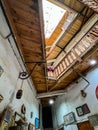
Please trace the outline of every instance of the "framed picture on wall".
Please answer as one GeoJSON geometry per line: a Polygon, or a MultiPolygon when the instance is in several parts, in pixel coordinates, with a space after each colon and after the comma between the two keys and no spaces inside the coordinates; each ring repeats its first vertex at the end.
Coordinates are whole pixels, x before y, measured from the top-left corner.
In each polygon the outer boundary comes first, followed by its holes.
{"type": "Polygon", "coordinates": [[[76,121],[75,116],[76,115],[72,112],[68,113],[68,114],[64,116],[64,124],[67,125],[74,123],[76,121]]]}
{"type": "Polygon", "coordinates": [[[33,124],[29,123],[28,128],[28,130],[33,130],[33,124]]]}
{"type": "Polygon", "coordinates": [[[12,111],[11,107],[8,106],[5,111],[4,119],[2,119],[8,123],[10,122],[13,112],[13,109],[12,111]]]}
{"type": "Polygon", "coordinates": [[[35,128],[38,129],[39,127],[39,123],[40,123],[38,118],[35,118],[35,128]]]}
{"type": "Polygon", "coordinates": [[[90,122],[93,127],[98,126],[98,114],[95,114],[88,117],[88,118],[90,122]]]}
{"type": "Polygon", "coordinates": [[[82,105],[82,109],[84,114],[86,114],[90,113],[90,110],[87,104],[83,104],[85,105],[82,105]]]}
{"type": "Polygon", "coordinates": [[[76,109],[78,116],[80,116],[84,115],[84,113],[82,107],[83,106],[80,106],[76,108],[76,109]]]}

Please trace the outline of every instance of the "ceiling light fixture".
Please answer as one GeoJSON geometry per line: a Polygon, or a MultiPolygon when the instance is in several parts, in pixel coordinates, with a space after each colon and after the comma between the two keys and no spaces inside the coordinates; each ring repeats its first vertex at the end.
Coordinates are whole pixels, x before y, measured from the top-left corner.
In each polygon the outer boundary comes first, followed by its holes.
{"type": "Polygon", "coordinates": [[[91,65],[95,65],[97,62],[97,61],[93,59],[89,61],[90,66],[91,65]]]}
{"type": "Polygon", "coordinates": [[[52,99],[51,100],[50,98],[49,103],[51,106],[54,102],[54,100],[52,99]]]}

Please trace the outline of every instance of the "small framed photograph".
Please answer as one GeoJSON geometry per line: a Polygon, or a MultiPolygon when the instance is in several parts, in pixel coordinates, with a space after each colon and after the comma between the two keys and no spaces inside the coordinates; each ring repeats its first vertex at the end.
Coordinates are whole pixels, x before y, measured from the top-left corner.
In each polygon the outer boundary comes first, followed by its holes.
{"type": "Polygon", "coordinates": [[[39,119],[37,118],[35,118],[35,128],[38,129],[40,125],[39,119]]]}
{"type": "Polygon", "coordinates": [[[28,130],[33,130],[33,124],[29,123],[28,128],[28,130]]]}
{"type": "Polygon", "coordinates": [[[77,107],[76,109],[78,116],[80,116],[84,115],[82,108],[82,106],[77,107]]]}
{"type": "Polygon", "coordinates": [[[75,116],[76,115],[72,112],[68,113],[68,114],[64,116],[64,124],[67,125],[74,123],[76,121],[75,116]]]}
{"type": "Polygon", "coordinates": [[[85,105],[82,105],[82,109],[84,114],[86,114],[90,113],[90,110],[87,104],[83,104],[85,105]]]}
{"type": "Polygon", "coordinates": [[[13,112],[13,109],[12,111],[11,107],[8,106],[6,109],[5,116],[4,114],[4,119],[2,119],[8,123],[10,122],[13,112]]]}

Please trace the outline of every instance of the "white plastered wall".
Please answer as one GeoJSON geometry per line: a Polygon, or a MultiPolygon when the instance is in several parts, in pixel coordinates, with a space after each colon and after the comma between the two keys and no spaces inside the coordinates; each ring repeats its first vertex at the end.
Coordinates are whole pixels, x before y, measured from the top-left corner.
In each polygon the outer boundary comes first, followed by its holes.
{"type": "Polygon", "coordinates": [[[0,65],[3,69],[4,71],[0,78],[0,93],[4,98],[3,100],[0,104],[0,112],[2,112],[4,108],[8,105],[10,105],[15,113],[16,110],[20,115],[21,113],[21,107],[23,103],[26,107],[26,116],[25,114],[28,123],[30,123],[30,122],[35,125],[35,119],[36,117],[39,118],[39,102],[36,98],[36,92],[34,86],[30,81],[28,78],[28,80],[24,80],[23,85],[23,95],[21,99],[16,99],[16,93],[19,88],[20,90],[20,88],[22,81],[21,79],[18,79],[19,73],[20,72],[24,70],[26,70],[25,69],[20,56],[18,52],[14,41],[12,35],[9,38],[11,43],[9,43],[8,39],[4,39],[9,33],[10,35],[10,30],[8,26],[1,8],[0,9],[0,65]],[[31,119],[30,114],[32,112],[33,112],[33,116],[31,119]]]}
{"type": "MultiPolygon", "coordinates": [[[[66,91],[68,92],[64,94],[66,95],[59,96],[55,102],[55,103],[52,110],[53,110],[53,120],[54,130],[56,130],[58,126],[62,125],[64,122],[63,116],[71,112],[74,112],[75,114],[75,115],[77,122],[82,122],[86,120],[88,120],[88,116],[98,113],[98,101],[96,97],[95,90],[96,90],[96,86],[98,86],[98,68],[97,68],[93,70],[87,74],[86,78],[90,83],[90,84],[85,91],[87,94],[88,95],[84,98],[81,96],[80,91],[81,90],[85,87],[87,83],[82,79],[79,79],[79,83],[77,85],[76,83],[70,86],[70,88],[66,91]],[[84,104],[87,103],[88,106],[91,112],[88,114],[84,115],[80,117],[77,115],[76,108],[84,104]]],[[[65,130],[78,130],[77,125],[70,125],[68,126],[64,126],[65,130]]],[[[98,127],[93,128],[96,130],[98,130],[98,127]]]]}

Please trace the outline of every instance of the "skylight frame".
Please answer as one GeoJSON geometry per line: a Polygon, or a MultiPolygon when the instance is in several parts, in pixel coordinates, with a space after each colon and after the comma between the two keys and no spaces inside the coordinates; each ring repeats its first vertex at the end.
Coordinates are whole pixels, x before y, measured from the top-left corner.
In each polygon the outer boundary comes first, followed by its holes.
{"type": "Polygon", "coordinates": [[[49,39],[58,25],[61,20],[66,12],[66,10],[50,2],[46,0],[42,0],[43,4],[43,12],[44,22],[44,26],[45,38],[49,39]],[[50,20],[49,18],[50,16],[50,20]],[[47,23],[48,21],[48,25],[47,23]]]}

